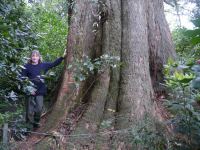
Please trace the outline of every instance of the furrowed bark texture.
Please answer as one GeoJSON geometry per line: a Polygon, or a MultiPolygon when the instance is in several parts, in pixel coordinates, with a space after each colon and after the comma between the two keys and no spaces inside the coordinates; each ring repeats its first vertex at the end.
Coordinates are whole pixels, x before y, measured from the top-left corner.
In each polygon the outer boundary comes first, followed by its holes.
{"type": "MultiPolygon", "coordinates": [[[[80,92],[85,93],[91,85],[92,83],[92,89],[89,89],[89,92],[83,97],[84,102],[88,102],[88,107],[85,111],[84,115],[83,116],[79,123],[78,121],[77,127],[73,133],[73,134],[88,133],[94,133],[98,127],[100,119],[101,119],[102,109],[104,108],[105,98],[107,94],[110,77],[109,76],[109,69],[99,76],[95,78],[88,84],[85,82],[82,83],[80,92]]],[[[73,17],[75,18],[75,20],[81,16],[82,20],[79,20],[81,24],[85,24],[85,26],[80,25],[77,30],[84,30],[82,31],[88,30],[84,34],[82,38],[85,39],[85,37],[91,38],[90,42],[87,40],[83,42],[86,45],[88,45],[88,47],[80,47],[84,49],[84,51],[87,51],[83,54],[91,58],[95,58],[96,56],[100,56],[102,51],[101,48],[101,36],[102,32],[100,31],[94,31],[102,27],[99,23],[99,11],[99,7],[98,3],[90,0],[86,0],[84,1],[76,1],[76,5],[75,10],[76,8],[77,10],[79,5],[85,5],[85,7],[88,7],[83,11],[87,11],[87,16],[84,20],[83,17],[85,14],[81,10],[80,13],[75,13],[73,17]],[[92,18],[87,22],[86,21],[87,19],[88,18],[92,18]],[[90,37],[93,36],[93,38],[90,37]]],[[[72,25],[76,25],[76,22],[71,21],[72,25]]],[[[79,32],[76,32],[76,33],[79,38],[79,32]]]]}
{"type": "Polygon", "coordinates": [[[123,0],[122,5],[122,54],[121,54],[124,65],[121,69],[121,77],[119,99],[119,114],[123,114],[126,118],[128,116],[130,117],[125,119],[118,122],[118,129],[127,128],[135,124],[138,120],[143,119],[145,113],[151,114],[153,106],[152,99],[153,93],[149,69],[149,51],[148,39],[147,16],[146,12],[147,4],[145,0],[135,1],[123,0]]]}
{"type": "MultiPolygon", "coordinates": [[[[66,106],[67,108],[72,105],[68,104],[68,102],[72,100],[70,99],[75,99],[85,92],[84,84],[80,86],[81,91],[80,89],[80,93],[77,93],[73,79],[73,69],[69,70],[70,69],[66,69],[68,65],[74,62],[74,58],[79,59],[80,59],[85,56],[93,57],[95,56],[95,52],[98,51],[98,44],[94,41],[96,40],[96,36],[93,32],[93,25],[96,20],[96,16],[97,7],[96,3],[95,3],[90,0],[84,1],[84,2],[80,0],[76,0],[76,2],[73,8],[72,14],[70,19],[70,23],[68,39],[67,50],[67,56],[65,61],[65,65],[63,78],[56,104],[55,103],[54,109],[48,120],[51,122],[51,121],[56,122],[60,122],[56,120],[60,118],[56,116],[56,112],[59,112],[59,114],[63,114],[64,117],[66,117],[64,112],[66,112],[66,106]]],[[[55,127],[55,124],[49,123],[53,126],[47,128],[48,130],[51,128],[55,127]]]]}
{"type": "MultiPolygon", "coordinates": [[[[164,15],[163,0],[137,1],[128,1],[124,0],[126,1],[122,1],[122,55],[122,61],[125,63],[125,67],[122,67],[121,72],[122,78],[121,76],[120,93],[119,102],[121,102],[121,108],[119,108],[119,111],[129,112],[133,118],[128,120],[135,120],[135,118],[141,119],[144,115],[146,111],[148,115],[154,109],[153,104],[153,90],[151,89],[157,90],[159,86],[159,83],[163,81],[163,76],[162,72],[163,66],[167,61],[169,57],[175,58],[175,52],[173,48],[170,31],[164,15]],[[131,106],[131,109],[127,108],[131,106]]],[[[129,123],[125,123],[120,126],[128,125],[129,123]]]]}
{"type": "MultiPolygon", "coordinates": [[[[102,28],[103,32],[102,39],[103,39],[102,44],[103,45],[102,48],[105,52],[115,56],[121,56],[121,2],[120,0],[110,1],[106,0],[105,3],[106,8],[107,12],[107,19],[104,23],[102,28]]],[[[106,119],[113,118],[114,116],[114,112],[118,111],[117,110],[117,102],[119,91],[119,87],[120,69],[118,68],[111,70],[110,79],[109,91],[108,91],[106,103],[104,113],[104,118],[102,119],[106,119]]]]}
{"type": "MultiPolygon", "coordinates": [[[[98,43],[96,37],[99,37],[93,32],[94,28],[93,25],[97,20],[97,14],[98,8],[97,4],[93,1],[89,0],[76,0],[73,6],[73,10],[70,10],[70,21],[69,32],[67,40],[67,56],[65,62],[65,67],[63,73],[62,83],[59,91],[57,100],[50,115],[49,115],[43,131],[50,131],[55,130],[59,123],[66,119],[66,117],[71,108],[79,101],[83,100],[89,94],[85,92],[88,91],[88,86],[90,86],[92,78],[85,81],[81,83],[80,87],[77,90],[73,78],[74,72],[74,68],[70,69],[67,69],[68,65],[73,63],[77,59],[81,59],[86,56],[88,56],[91,58],[95,58],[96,52],[100,51],[98,43]]],[[[36,149],[47,149],[51,147],[48,143],[49,138],[46,138],[40,142],[36,145],[36,149]]],[[[70,2],[74,2],[70,0],[70,2]]]]}
{"type": "MultiPolygon", "coordinates": [[[[104,72],[90,77],[80,85],[73,97],[69,99],[69,94],[75,88],[69,88],[69,79],[72,78],[74,69],[70,70],[65,70],[59,96],[53,112],[61,115],[59,108],[63,110],[62,103],[67,104],[74,101],[79,101],[87,103],[87,107],[82,116],[77,123],[77,125],[72,134],[88,134],[88,138],[75,138],[69,137],[69,142],[75,144],[79,149],[84,148],[93,149],[98,148],[98,144],[105,149],[111,149],[113,143],[109,141],[112,137],[107,134],[104,136],[97,134],[105,130],[102,124],[110,119],[109,125],[105,131],[128,129],[137,126],[139,122],[147,116],[156,120],[154,100],[154,92],[156,88],[163,79],[162,70],[163,66],[169,57],[175,57],[173,46],[169,29],[164,15],[163,6],[163,0],[100,0],[96,1],[90,0],[76,0],[70,19],[70,25],[68,38],[66,66],[71,63],[76,59],[81,59],[86,55],[93,59],[104,54],[108,54],[120,57],[121,67],[116,69],[106,68],[104,72]],[[101,143],[99,140],[107,141],[101,143]],[[65,91],[66,88],[71,90],[65,91]]],[[[67,111],[68,106],[63,105],[67,111]]],[[[121,142],[125,139],[119,138],[121,142]]]]}
{"type": "MultiPolygon", "coordinates": [[[[102,45],[103,45],[102,49],[111,55],[117,56],[121,56],[121,1],[119,0],[115,0],[117,1],[105,1],[105,4],[107,12],[107,19],[104,23],[102,28],[103,32],[102,39],[103,37],[102,45]]],[[[119,93],[119,85],[120,73],[120,69],[118,68],[114,69],[111,69],[110,78],[109,90],[107,96],[107,98],[104,111],[103,121],[114,117],[114,115],[117,110],[117,101],[119,93]]],[[[113,125],[111,126],[112,128],[114,124],[114,119],[112,123],[113,125]]]]}
{"type": "MultiPolygon", "coordinates": [[[[119,69],[110,70],[108,67],[104,73],[97,78],[98,80],[94,86],[89,97],[89,101],[88,108],[80,121],[77,126],[73,134],[78,134],[82,133],[87,134],[95,134],[98,130],[101,125],[101,122],[107,119],[113,118],[116,111],[117,104],[117,100],[119,88],[119,69]]],[[[108,54],[116,56],[120,56],[121,44],[121,14],[119,10],[121,2],[118,0],[114,1],[105,1],[99,6],[102,10],[100,13],[101,17],[102,17],[99,23],[99,31],[101,34],[99,39],[101,47],[100,55],[104,54],[108,54]]],[[[79,143],[87,145],[88,139],[93,142],[94,137],[86,139],[79,139],[79,143]]],[[[114,126],[114,118],[113,120],[112,126],[114,126]]],[[[100,36],[96,34],[97,38],[100,36]]],[[[103,137],[106,138],[108,137],[103,137]]]]}
{"type": "Polygon", "coordinates": [[[159,92],[160,86],[160,82],[163,82],[163,74],[162,72],[163,66],[167,61],[169,57],[174,58],[175,56],[175,52],[173,46],[170,32],[169,27],[165,18],[164,12],[163,1],[161,0],[150,0],[146,3],[148,3],[147,20],[148,33],[149,53],[150,71],[154,90],[159,92]]]}

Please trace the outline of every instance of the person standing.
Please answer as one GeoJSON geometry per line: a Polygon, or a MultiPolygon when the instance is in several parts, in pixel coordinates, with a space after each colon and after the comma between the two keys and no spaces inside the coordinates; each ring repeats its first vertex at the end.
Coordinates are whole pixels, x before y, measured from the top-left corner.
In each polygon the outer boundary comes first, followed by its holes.
{"type": "Polygon", "coordinates": [[[50,69],[60,64],[63,60],[66,54],[64,51],[63,57],[61,57],[57,59],[53,62],[42,62],[42,58],[40,52],[37,50],[33,50],[31,53],[30,58],[27,64],[24,65],[24,68],[21,73],[23,79],[28,77],[30,81],[34,84],[36,90],[32,91],[30,95],[28,97],[26,104],[26,122],[32,124],[33,126],[33,128],[38,128],[42,112],[44,95],[47,93],[47,90],[44,79],[42,75],[44,74],[50,69]]]}

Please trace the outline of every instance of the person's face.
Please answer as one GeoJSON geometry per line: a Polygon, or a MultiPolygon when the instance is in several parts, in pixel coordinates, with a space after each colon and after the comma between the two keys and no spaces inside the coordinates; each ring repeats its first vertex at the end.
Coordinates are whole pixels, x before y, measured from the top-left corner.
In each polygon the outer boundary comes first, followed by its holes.
{"type": "Polygon", "coordinates": [[[34,64],[38,64],[39,63],[39,59],[40,59],[39,55],[35,53],[34,52],[31,56],[32,63],[34,64]]]}

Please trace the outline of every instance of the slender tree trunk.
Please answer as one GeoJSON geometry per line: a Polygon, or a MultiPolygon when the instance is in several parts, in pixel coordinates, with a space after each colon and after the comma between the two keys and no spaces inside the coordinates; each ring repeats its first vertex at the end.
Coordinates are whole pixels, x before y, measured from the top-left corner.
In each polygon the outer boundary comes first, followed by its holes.
{"type": "MultiPolygon", "coordinates": [[[[99,144],[104,146],[104,149],[110,149],[112,144],[111,136],[97,134],[105,130],[102,124],[110,119],[109,126],[106,131],[118,130],[134,128],[142,121],[146,118],[156,120],[154,97],[154,92],[156,88],[163,79],[162,71],[163,67],[169,57],[175,57],[173,46],[169,29],[164,15],[163,6],[163,0],[100,0],[96,1],[90,0],[76,0],[73,9],[70,21],[67,50],[68,54],[66,60],[66,66],[77,59],[81,59],[86,55],[93,59],[106,53],[115,56],[119,56],[122,66],[116,69],[107,68],[102,74],[98,74],[90,77],[85,81],[81,83],[78,89],[74,88],[74,83],[70,82],[72,78],[74,69],[70,70],[65,70],[62,83],[57,101],[51,115],[50,114],[49,120],[55,119],[58,124],[60,119],[66,117],[68,111],[72,104],[82,102],[86,103],[87,107],[72,134],[88,134],[88,138],[69,138],[70,142],[75,144],[80,149],[86,146],[90,149],[94,149],[99,144]],[[105,144],[99,141],[99,136],[103,140],[105,144]],[[123,119],[118,119],[120,115],[123,119]],[[72,94],[75,89],[75,94],[72,94]]],[[[126,144],[126,139],[121,136],[118,141],[125,141],[124,148],[128,148],[126,144]]],[[[48,130],[56,125],[50,122],[51,127],[47,127],[48,130]]],[[[123,149],[123,145],[117,148],[123,149]]],[[[153,124],[152,128],[156,128],[153,124]]]]}

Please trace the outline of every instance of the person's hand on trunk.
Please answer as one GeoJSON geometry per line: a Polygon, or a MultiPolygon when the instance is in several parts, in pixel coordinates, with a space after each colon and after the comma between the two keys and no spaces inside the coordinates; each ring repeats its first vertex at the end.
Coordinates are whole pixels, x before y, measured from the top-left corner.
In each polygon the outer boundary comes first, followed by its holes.
{"type": "Polygon", "coordinates": [[[66,54],[66,49],[65,49],[62,57],[65,58],[67,53],[66,54]]]}

